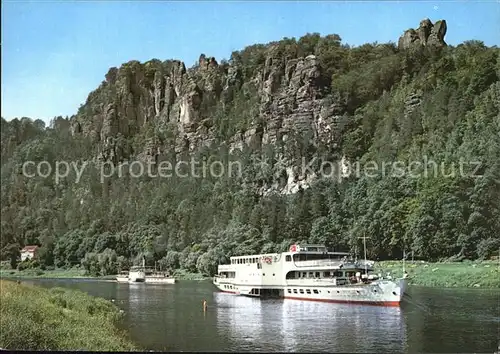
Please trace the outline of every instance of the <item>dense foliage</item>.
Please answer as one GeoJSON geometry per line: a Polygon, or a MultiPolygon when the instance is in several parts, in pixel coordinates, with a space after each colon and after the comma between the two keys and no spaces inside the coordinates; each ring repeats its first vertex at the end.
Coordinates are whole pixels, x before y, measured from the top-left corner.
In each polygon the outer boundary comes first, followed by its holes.
{"type": "MultiPolygon", "coordinates": [[[[95,147],[82,136],[70,136],[68,119],[57,117],[48,128],[40,121],[26,118],[2,121],[1,216],[1,258],[14,262],[22,245],[41,244],[41,263],[61,267],[82,264],[91,274],[111,274],[145,257],[150,266],[156,261],[161,267],[213,274],[218,263],[233,255],[286,250],[292,242],[324,243],[337,249],[359,250],[362,235],[367,236],[369,256],[381,259],[401,258],[403,249],[427,260],[488,258],[499,252],[500,208],[500,52],[475,40],[440,50],[423,48],[401,52],[391,44],[368,44],[354,48],[341,44],[340,37],[309,34],[297,40],[289,38],[279,42],[279,55],[291,58],[315,54],[322,65],[322,79],[328,95],[346,103],[345,120],[336,147],[316,146],[314,150],[297,147],[298,155],[344,157],[363,166],[373,163],[433,161],[438,167],[420,168],[418,177],[407,173],[397,175],[395,165],[388,165],[385,174],[344,178],[340,181],[326,178],[315,180],[310,187],[292,195],[272,194],[263,196],[254,186],[273,175],[256,164],[255,151],[249,148],[229,154],[223,140],[245,127],[250,113],[258,101],[248,82],[234,95],[232,103],[213,112],[213,123],[220,131],[221,143],[196,153],[225,160],[238,159],[245,164],[242,178],[121,178],[113,177],[101,183],[96,169],[87,167],[79,182],[75,183],[75,173],[60,181],[49,178],[23,176],[20,169],[24,161],[87,161],[96,155],[95,147]],[[416,106],[407,101],[412,94],[418,102],[416,106]],[[465,173],[459,174],[461,162],[465,173]]],[[[232,54],[231,61],[243,67],[243,81],[251,79],[264,65],[266,45],[256,45],[232,54]]],[[[141,146],[148,137],[157,134],[169,145],[169,129],[158,132],[153,124],[135,137],[134,146],[141,146]]],[[[273,157],[277,146],[264,146],[261,152],[273,157]]]]}

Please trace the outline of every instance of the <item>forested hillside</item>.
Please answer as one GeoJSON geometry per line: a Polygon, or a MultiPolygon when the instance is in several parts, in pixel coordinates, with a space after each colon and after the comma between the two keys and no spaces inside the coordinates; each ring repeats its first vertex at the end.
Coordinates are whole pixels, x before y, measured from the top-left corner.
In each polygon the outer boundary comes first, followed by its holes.
{"type": "Polygon", "coordinates": [[[309,34],[263,45],[257,44],[231,54],[228,61],[201,55],[198,63],[187,70],[183,62],[154,60],[144,63],[133,61],[109,70],[103,82],[72,117],[56,117],[48,127],[35,117],[1,121],[1,260],[15,260],[22,245],[40,244],[42,264],[63,267],[81,264],[92,274],[112,274],[145,256],[150,266],[156,261],[166,267],[213,274],[218,263],[234,255],[286,250],[292,242],[324,243],[336,249],[361,251],[361,236],[366,235],[369,257],[384,259],[401,258],[404,249],[426,260],[488,258],[500,252],[500,70],[499,49],[472,40],[453,47],[445,44],[446,23],[425,21],[415,30],[406,31],[397,45],[376,43],[353,47],[343,43],[339,35],[309,34]],[[158,164],[166,162],[192,161],[220,161],[224,167],[231,162],[241,163],[241,173],[229,175],[175,174],[158,177],[158,164]],[[54,168],[59,160],[74,163],[65,178],[41,177],[34,166],[44,160],[54,168]],[[123,162],[150,163],[157,176],[107,172],[123,162]],[[340,168],[323,175],[325,162],[340,168]],[[358,173],[345,173],[346,166],[358,166],[358,173]],[[73,168],[85,166],[80,176],[73,168]],[[22,164],[34,161],[25,171],[22,164]]]}

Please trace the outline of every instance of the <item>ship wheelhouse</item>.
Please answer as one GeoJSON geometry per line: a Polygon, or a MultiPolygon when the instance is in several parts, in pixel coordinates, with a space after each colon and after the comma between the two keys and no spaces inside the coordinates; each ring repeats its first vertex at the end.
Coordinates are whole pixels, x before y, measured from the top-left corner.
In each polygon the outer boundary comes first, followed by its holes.
{"type": "Polygon", "coordinates": [[[350,254],[345,252],[330,252],[324,245],[305,245],[307,246],[291,245],[289,252],[285,257],[285,263],[289,262],[290,266],[285,276],[285,280],[287,284],[298,282],[296,281],[332,282],[337,285],[364,282],[378,278],[373,274],[369,274],[373,271],[373,267],[371,263],[358,262],[350,257],[350,254]]]}

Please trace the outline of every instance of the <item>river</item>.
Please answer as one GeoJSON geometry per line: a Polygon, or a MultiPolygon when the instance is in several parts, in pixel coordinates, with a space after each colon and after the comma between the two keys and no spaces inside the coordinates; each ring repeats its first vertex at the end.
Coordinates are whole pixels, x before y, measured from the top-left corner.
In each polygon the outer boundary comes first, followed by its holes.
{"type": "Polygon", "coordinates": [[[146,350],[185,351],[245,351],[342,352],[412,352],[451,353],[478,352],[493,353],[499,344],[500,324],[500,291],[479,289],[445,289],[410,287],[408,300],[399,308],[321,303],[292,300],[261,300],[237,296],[218,292],[209,281],[180,281],[174,285],[146,284],[123,284],[95,280],[57,279],[32,279],[23,281],[46,287],[58,286],[82,290],[92,295],[112,300],[125,311],[124,327],[129,331],[132,340],[146,350]],[[208,305],[207,313],[203,312],[202,302],[206,298],[208,305]]]}

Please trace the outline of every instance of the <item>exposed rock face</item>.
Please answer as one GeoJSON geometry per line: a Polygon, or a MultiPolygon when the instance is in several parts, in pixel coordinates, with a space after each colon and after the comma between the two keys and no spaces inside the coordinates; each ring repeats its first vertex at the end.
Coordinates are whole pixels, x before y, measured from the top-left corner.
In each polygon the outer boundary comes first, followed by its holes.
{"type": "MultiPolygon", "coordinates": [[[[73,133],[82,133],[90,136],[104,147],[112,143],[117,135],[127,138],[139,133],[147,123],[153,121],[159,125],[170,123],[177,126],[178,135],[175,150],[180,152],[186,149],[191,150],[210,143],[214,138],[210,125],[205,123],[210,119],[208,107],[214,107],[220,104],[230,104],[234,93],[242,88],[241,72],[237,65],[219,66],[215,60],[201,55],[198,67],[186,71],[184,63],[177,61],[151,61],[142,65],[135,61],[127,63],[118,69],[112,67],[106,76],[106,81],[95,91],[90,94],[87,101],[72,123],[73,133]]],[[[290,133],[310,131],[311,138],[332,139],[330,132],[337,115],[342,114],[342,107],[324,99],[323,87],[320,78],[320,68],[315,56],[286,60],[275,55],[270,49],[263,68],[250,82],[256,87],[260,101],[255,108],[257,115],[246,131],[231,138],[228,142],[231,149],[240,148],[245,144],[257,147],[266,144],[284,143],[290,133]]],[[[111,156],[101,155],[105,160],[111,156]]]]}
{"type": "MultiPolygon", "coordinates": [[[[298,188],[306,188],[312,176],[299,176],[291,161],[296,157],[297,146],[306,142],[313,146],[327,146],[331,152],[335,150],[342,132],[339,128],[348,118],[344,104],[331,93],[326,85],[319,61],[314,55],[303,57],[283,55],[278,46],[271,44],[266,47],[261,61],[250,72],[237,61],[219,63],[213,58],[201,54],[195,67],[187,69],[183,62],[175,60],[160,61],[155,59],[143,64],[133,60],[117,68],[110,68],[102,85],[89,95],[87,101],[72,120],[71,128],[72,134],[83,134],[92,138],[100,150],[99,158],[103,160],[122,161],[130,158],[157,159],[159,155],[166,153],[180,154],[193,152],[204,146],[226,144],[231,152],[248,146],[258,150],[266,145],[273,145],[274,149],[284,164],[283,174],[277,177],[273,189],[292,194],[298,188]],[[243,99],[244,109],[234,110],[238,114],[246,113],[245,124],[230,136],[221,137],[218,132],[217,117],[223,116],[234,107],[242,104],[243,99]],[[135,137],[142,143],[130,146],[135,137]]],[[[399,47],[403,49],[418,45],[445,46],[446,21],[439,21],[433,24],[427,19],[422,21],[417,30],[409,29],[399,40],[399,47]]]]}
{"type": "Polygon", "coordinates": [[[446,46],[444,39],[447,30],[446,21],[442,20],[438,21],[434,24],[428,19],[425,19],[420,22],[420,26],[417,30],[413,29],[406,30],[403,35],[399,38],[398,45],[398,49],[409,49],[415,46],[426,46],[441,47],[446,46]]]}

